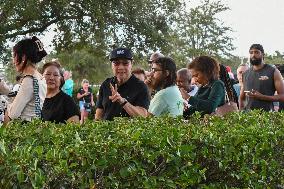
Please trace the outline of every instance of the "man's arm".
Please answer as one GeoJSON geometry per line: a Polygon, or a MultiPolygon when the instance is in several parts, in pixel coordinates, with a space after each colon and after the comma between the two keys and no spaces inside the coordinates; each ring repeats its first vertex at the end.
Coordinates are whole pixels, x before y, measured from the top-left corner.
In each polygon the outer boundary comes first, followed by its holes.
{"type": "Polygon", "coordinates": [[[139,106],[135,106],[131,104],[128,102],[124,103],[126,102],[122,102],[121,104],[126,103],[123,106],[123,107],[128,114],[133,117],[137,116],[141,116],[146,117],[147,115],[147,110],[144,108],[139,106]]]}
{"type": "Polygon", "coordinates": [[[103,109],[99,108],[97,108],[96,111],[95,116],[95,120],[102,120],[104,112],[103,109]]]}
{"type": "Polygon", "coordinates": [[[116,84],[114,88],[111,84],[110,87],[112,92],[112,96],[109,96],[109,99],[113,102],[118,102],[125,110],[129,115],[133,117],[136,116],[141,116],[146,117],[147,115],[147,110],[144,108],[140,106],[135,106],[131,104],[117,92],[117,86],[116,84]]]}
{"type": "Polygon", "coordinates": [[[276,102],[277,101],[284,101],[284,85],[282,76],[279,70],[277,68],[274,73],[274,82],[277,93],[277,95],[275,95],[275,98],[277,98],[276,102]]]}

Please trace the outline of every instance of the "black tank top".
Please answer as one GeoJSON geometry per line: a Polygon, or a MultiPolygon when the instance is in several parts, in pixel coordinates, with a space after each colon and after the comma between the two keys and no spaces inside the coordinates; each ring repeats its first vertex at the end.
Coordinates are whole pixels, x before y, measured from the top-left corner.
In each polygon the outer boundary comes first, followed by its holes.
{"type": "MultiPolygon", "coordinates": [[[[256,90],[262,94],[264,95],[273,96],[276,90],[275,88],[274,81],[274,74],[275,68],[270,65],[266,64],[265,64],[263,68],[255,71],[252,67],[244,73],[243,78],[244,76],[244,90],[247,91],[251,91],[252,89],[256,90]]],[[[269,101],[265,101],[247,97],[246,99],[247,105],[246,103],[245,109],[264,109],[262,110],[269,111],[274,110],[273,102],[269,101]]]]}

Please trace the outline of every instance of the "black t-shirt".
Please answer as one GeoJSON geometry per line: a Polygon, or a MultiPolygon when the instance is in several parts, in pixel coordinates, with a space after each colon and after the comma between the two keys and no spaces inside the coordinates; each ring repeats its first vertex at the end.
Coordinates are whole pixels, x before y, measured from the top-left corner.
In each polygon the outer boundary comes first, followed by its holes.
{"type": "Polygon", "coordinates": [[[49,98],[45,98],[44,105],[43,103],[42,116],[44,121],[51,121],[57,123],[64,123],[71,117],[75,115],[81,116],[80,115],[79,110],[73,99],[62,91],[61,91],[53,97],[49,98]]]}
{"type": "MultiPolygon", "coordinates": [[[[83,101],[87,103],[91,103],[92,90],[89,86],[88,90],[89,94],[88,95],[83,97],[79,99],[79,101],[83,101]]],[[[78,93],[82,94],[81,95],[85,93],[86,92],[82,89],[84,88],[80,88],[78,92],[78,93]]]]}
{"type": "MultiPolygon", "coordinates": [[[[138,79],[133,75],[132,75],[127,82],[118,87],[118,92],[122,97],[127,99],[129,103],[130,103],[135,106],[139,106],[148,109],[150,103],[150,99],[147,86],[146,87],[145,83],[138,79]]],[[[104,120],[111,120],[115,117],[130,117],[127,113],[121,106],[118,102],[113,103],[109,100],[109,96],[111,96],[110,83],[114,86],[115,86],[116,81],[115,77],[113,77],[105,80],[100,87],[98,100],[96,106],[98,108],[103,109],[104,112],[103,117],[104,120]]]]}

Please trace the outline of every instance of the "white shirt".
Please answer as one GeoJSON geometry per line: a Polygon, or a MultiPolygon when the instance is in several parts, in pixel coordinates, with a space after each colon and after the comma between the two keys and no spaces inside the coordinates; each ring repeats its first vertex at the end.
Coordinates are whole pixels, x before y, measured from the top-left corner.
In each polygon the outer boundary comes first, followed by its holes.
{"type": "MultiPolygon", "coordinates": [[[[19,118],[22,120],[31,121],[32,118],[36,117],[35,110],[35,101],[33,83],[33,78],[27,76],[23,78],[20,89],[19,90],[17,95],[12,103],[13,104],[8,105],[7,111],[8,115],[11,119],[15,119],[19,118]]],[[[45,80],[41,75],[36,73],[36,74],[32,75],[38,80],[39,90],[40,106],[41,110],[46,96],[47,88],[46,82],[45,80]]]]}

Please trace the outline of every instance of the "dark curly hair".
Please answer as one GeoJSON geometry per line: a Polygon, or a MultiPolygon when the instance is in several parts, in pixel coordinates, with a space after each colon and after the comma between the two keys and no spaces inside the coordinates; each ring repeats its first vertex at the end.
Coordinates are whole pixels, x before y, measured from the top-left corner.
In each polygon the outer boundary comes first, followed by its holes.
{"type": "Polygon", "coordinates": [[[203,73],[203,75],[207,77],[208,81],[211,82],[219,78],[219,62],[215,59],[211,57],[207,56],[198,56],[200,57],[196,57],[192,62],[187,65],[188,69],[193,69],[202,73],[203,73]]]}

